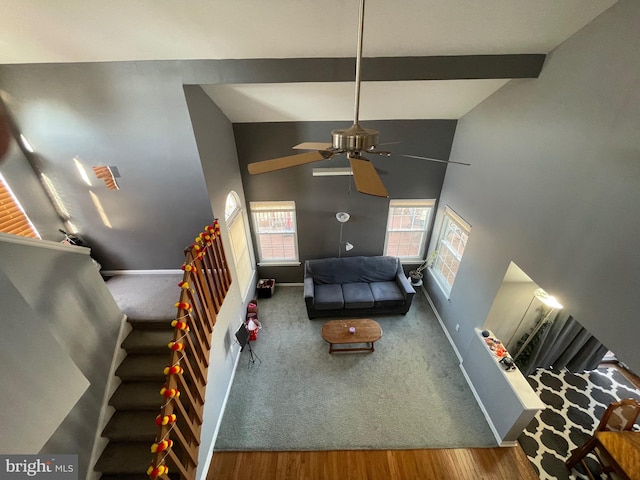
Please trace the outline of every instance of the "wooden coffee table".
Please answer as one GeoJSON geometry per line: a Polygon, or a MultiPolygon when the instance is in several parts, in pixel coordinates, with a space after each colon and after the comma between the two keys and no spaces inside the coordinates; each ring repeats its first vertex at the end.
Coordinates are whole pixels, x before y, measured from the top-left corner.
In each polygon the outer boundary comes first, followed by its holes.
{"type": "Polygon", "coordinates": [[[374,351],[374,343],[382,337],[382,330],[379,324],[373,320],[369,319],[350,319],[348,320],[332,320],[325,323],[322,328],[322,338],[330,344],[329,353],[340,352],[374,351]],[[334,348],[335,344],[368,344],[368,346],[362,347],[334,348]],[[350,328],[354,328],[355,332],[351,333],[350,328]]]}

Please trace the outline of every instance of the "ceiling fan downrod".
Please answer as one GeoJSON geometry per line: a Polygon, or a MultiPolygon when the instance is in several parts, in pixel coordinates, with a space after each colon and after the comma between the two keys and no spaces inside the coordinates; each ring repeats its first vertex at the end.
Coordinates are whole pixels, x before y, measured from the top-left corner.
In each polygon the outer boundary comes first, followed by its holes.
{"type": "Polygon", "coordinates": [[[352,126],[347,129],[338,129],[332,131],[332,147],[337,150],[349,152],[357,152],[369,150],[373,148],[378,144],[379,134],[377,130],[363,128],[359,124],[360,89],[361,83],[361,69],[363,38],[365,5],[365,0],[360,0],[359,21],[357,43],[355,75],[354,121],[352,126]]]}

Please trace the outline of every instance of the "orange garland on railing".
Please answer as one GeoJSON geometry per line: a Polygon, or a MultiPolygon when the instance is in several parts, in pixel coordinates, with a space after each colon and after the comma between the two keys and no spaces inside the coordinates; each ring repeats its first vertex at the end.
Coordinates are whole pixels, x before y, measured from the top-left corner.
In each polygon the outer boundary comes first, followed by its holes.
{"type": "MultiPolygon", "coordinates": [[[[151,445],[151,453],[165,452],[165,454],[157,465],[150,464],[146,473],[152,479],[168,474],[169,469],[164,462],[173,444],[173,440],[169,439],[169,434],[178,419],[174,413],[170,415],[162,416],[158,415],[155,421],[156,425],[161,426],[172,425],[165,438],[151,445]]],[[[206,254],[206,249],[214,245],[212,240],[220,236],[220,228],[219,223],[216,218],[212,225],[206,226],[203,232],[195,238],[196,243],[190,246],[198,253],[191,263],[184,263],[181,268],[185,272],[197,271],[193,264],[196,260],[201,260],[206,254]]],[[[174,306],[180,310],[186,311],[187,314],[172,321],[170,325],[177,330],[182,331],[183,335],[175,340],[181,340],[187,335],[190,329],[184,318],[190,317],[193,308],[188,302],[177,302],[174,306]]],[[[165,385],[161,388],[160,393],[168,401],[160,408],[162,409],[175,398],[180,397],[180,391],[176,388],[169,388],[165,385]]],[[[167,375],[181,375],[184,371],[179,361],[175,364],[164,368],[163,373],[167,375]]],[[[174,351],[184,351],[184,344],[178,341],[169,341],[168,348],[174,351]]],[[[187,281],[178,282],[178,288],[192,290],[187,281]]]]}

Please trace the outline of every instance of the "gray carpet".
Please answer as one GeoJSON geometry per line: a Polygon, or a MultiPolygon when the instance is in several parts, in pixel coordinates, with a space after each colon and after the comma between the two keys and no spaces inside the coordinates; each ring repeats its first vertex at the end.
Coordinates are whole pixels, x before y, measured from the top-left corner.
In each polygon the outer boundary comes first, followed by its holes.
{"type": "Polygon", "coordinates": [[[373,353],[330,354],[320,334],[324,320],[309,320],[305,314],[302,287],[279,287],[272,298],[259,300],[259,319],[263,327],[252,347],[261,360],[248,368],[249,353],[247,349],[242,353],[215,446],[215,450],[310,450],[365,449],[462,448],[496,446],[496,442],[458,366],[458,361],[428,303],[420,291],[416,296],[410,312],[405,316],[372,317],[381,325],[384,332],[373,353]]]}
{"type": "Polygon", "coordinates": [[[123,313],[131,319],[144,320],[163,320],[175,318],[176,312],[175,304],[180,298],[181,290],[177,285],[183,278],[182,272],[177,274],[123,275],[114,276],[107,280],[106,285],[123,313]]]}

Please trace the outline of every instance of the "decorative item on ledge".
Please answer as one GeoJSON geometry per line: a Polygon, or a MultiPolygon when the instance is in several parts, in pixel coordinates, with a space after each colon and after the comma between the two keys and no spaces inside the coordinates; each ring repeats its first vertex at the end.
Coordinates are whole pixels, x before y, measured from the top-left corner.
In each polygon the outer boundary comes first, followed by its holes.
{"type": "Polygon", "coordinates": [[[499,339],[496,338],[490,330],[482,330],[481,334],[485,342],[489,349],[498,360],[499,363],[502,368],[507,371],[511,371],[516,369],[514,362],[506,348],[499,339]]]}

